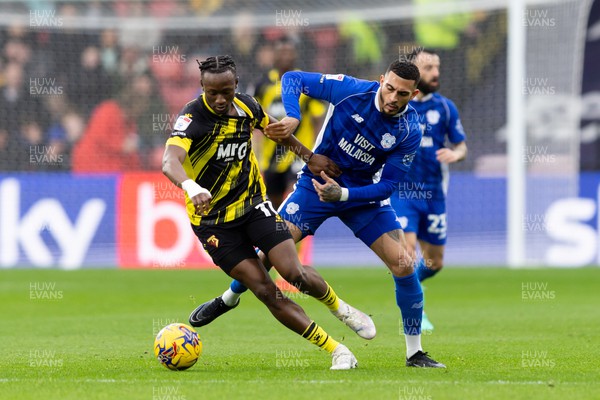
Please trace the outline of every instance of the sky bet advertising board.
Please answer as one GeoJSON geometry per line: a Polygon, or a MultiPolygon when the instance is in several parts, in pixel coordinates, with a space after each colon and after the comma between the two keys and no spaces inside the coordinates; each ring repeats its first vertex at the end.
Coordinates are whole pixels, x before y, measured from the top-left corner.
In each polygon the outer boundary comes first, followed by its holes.
{"type": "MultiPolygon", "coordinates": [[[[153,173],[99,175],[55,174],[0,174],[0,268],[58,268],[63,269],[98,268],[216,268],[193,233],[185,211],[183,191],[173,185],[161,174],[153,173]]],[[[506,182],[504,178],[486,178],[467,173],[452,174],[447,211],[448,215],[446,265],[486,265],[497,266],[506,264],[506,182]]],[[[600,203],[600,173],[581,173],[579,197],[557,199],[551,202],[537,221],[524,221],[530,231],[537,227],[543,238],[541,255],[531,264],[540,265],[575,267],[600,264],[600,228],[598,218],[600,203]]],[[[347,267],[383,266],[380,260],[337,219],[333,218],[322,225],[313,240],[300,248],[303,262],[318,266],[347,267]]]]}

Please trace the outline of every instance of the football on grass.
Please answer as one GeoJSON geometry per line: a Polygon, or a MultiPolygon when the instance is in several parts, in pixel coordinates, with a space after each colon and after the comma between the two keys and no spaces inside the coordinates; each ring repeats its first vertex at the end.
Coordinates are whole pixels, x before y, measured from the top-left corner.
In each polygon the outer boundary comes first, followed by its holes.
{"type": "Polygon", "coordinates": [[[173,323],[163,328],[158,334],[154,343],[154,353],[160,363],[171,370],[184,370],[194,365],[197,361],[202,352],[202,344],[196,331],[191,327],[185,324],[177,323],[173,323]]]}

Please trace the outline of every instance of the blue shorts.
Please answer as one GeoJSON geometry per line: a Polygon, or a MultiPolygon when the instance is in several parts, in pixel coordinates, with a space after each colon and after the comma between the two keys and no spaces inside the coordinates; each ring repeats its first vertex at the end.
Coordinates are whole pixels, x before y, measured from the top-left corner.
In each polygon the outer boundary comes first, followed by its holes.
{"type": "Polygon", "coordinates": [[[396,196],[391,196],[391,204],[397,214],[400,224],[405,232],[409,232],[416,233],[418,239],[434,245],[445,245],[447,228],[446,219],[446,207],[445,200],[400,199],[396,196]]]}
{"type": "Polygon", "coordinates": [[[278,211],[282,218],[296,225],[302,231],[302,238],[308,235],[313,235],[322,223],[330,217],[337,217],[347,226],[351,229],[357,238],[370,247],[379,237],[388,232],[401,228],[394,211],[390,205],[379,202],[368,203],[360,202],[321,202],[309,178],[301,177],[294,187],[294,191],[289,195],[280,207],[278,211]]]}

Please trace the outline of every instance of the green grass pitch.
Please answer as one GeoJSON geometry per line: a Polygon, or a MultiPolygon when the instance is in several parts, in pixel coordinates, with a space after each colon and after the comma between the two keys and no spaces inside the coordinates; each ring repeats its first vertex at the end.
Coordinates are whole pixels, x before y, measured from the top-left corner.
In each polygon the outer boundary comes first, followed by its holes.
{"type": "Polygon", "coordinates": [[[436,327],[433,334],[422,337],[425,350],[449,367],[445,370],[408,369],[404,365],[404,344],[391,276],[383,268],[319,270],[342,298],[372,315],[379,332],[373,341],[363,341],[330,314],[326,308],[313,299],[297,294],[293,298],[330,334],[347,345],[359,359],[359,369],[348,371],[330,371],[330,356],[281,326],[252,295],[245,294],[240,307],[198,331],[205,347],[198,364],[186,371],[173,372],[161,366],[153,357],[152,348],[155,333],[169,322],[187,322],[188,313],[199,303],[222,293],[229,280],[221,271],[166,271],[82,270],[70,272],[50,270],[8,270],[0,272],[0,303],[2,307],[0,369],[0,399],[113,399],[180,400],[203,399],[396,399],[400,400],[477,399],[600,399],[600,354],[599,269],[553,270],[513,270],[502,268],[449,268],[426,284],[426,311],[436,327]]]}

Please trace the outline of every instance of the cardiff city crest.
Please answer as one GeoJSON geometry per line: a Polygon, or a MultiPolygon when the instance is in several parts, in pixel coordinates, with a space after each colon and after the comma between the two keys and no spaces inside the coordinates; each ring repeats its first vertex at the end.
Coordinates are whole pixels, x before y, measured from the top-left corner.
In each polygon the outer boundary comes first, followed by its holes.
{"type": "Polygon", "coordinates": [[[385,133],[382,138],[381,143],[382,147],[386,149],[388,149],[392,147],[395,143],[396,142],[396,138],[391,134],[389,133],[385,133]]]}

